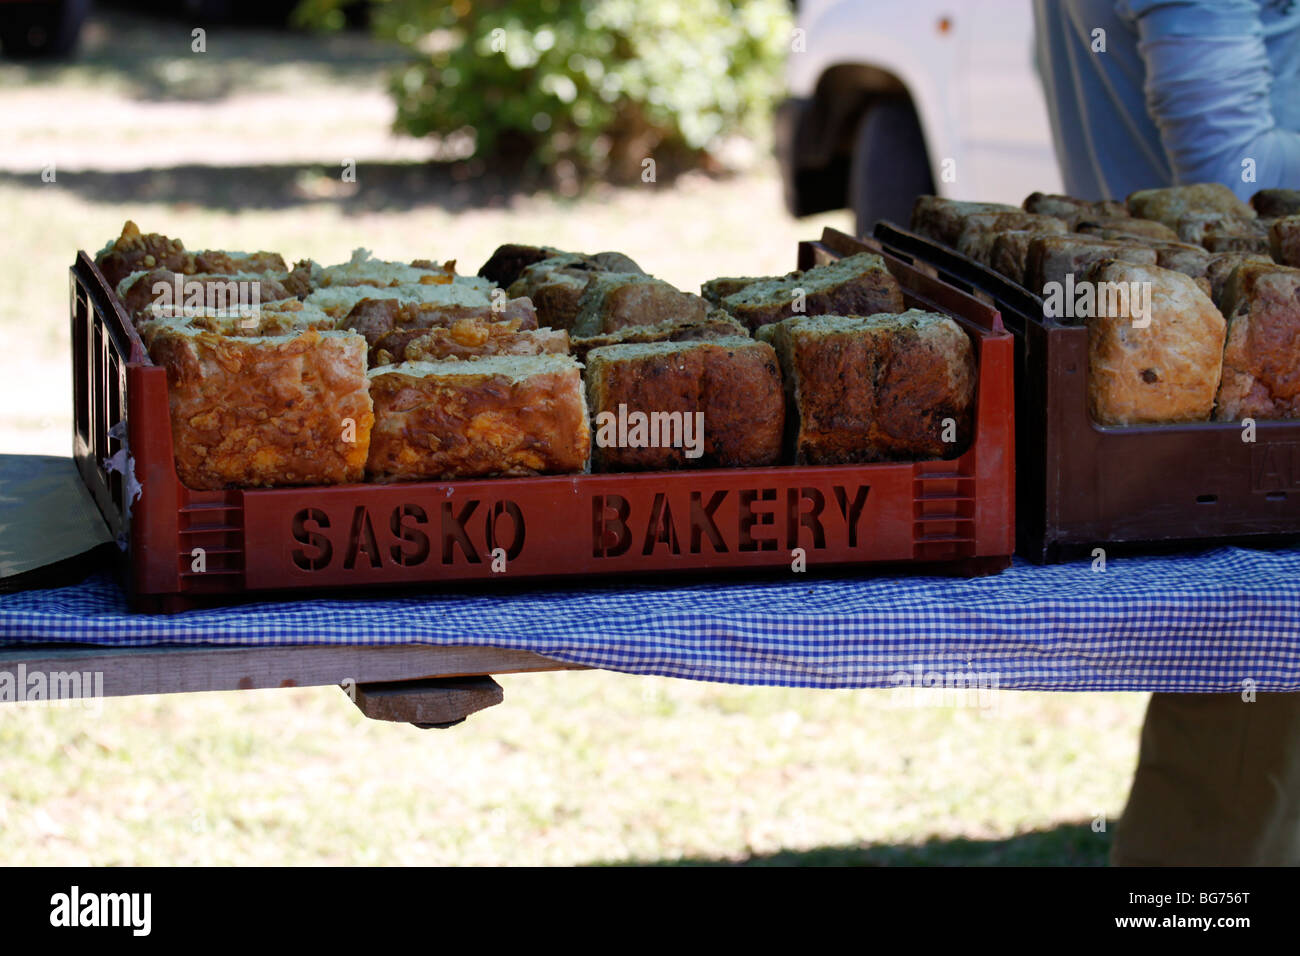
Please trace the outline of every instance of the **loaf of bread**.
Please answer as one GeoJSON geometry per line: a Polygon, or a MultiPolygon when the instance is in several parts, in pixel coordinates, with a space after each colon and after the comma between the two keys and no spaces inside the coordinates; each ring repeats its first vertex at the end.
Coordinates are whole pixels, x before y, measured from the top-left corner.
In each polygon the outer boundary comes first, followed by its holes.
{"type": "Polygon", "coordinates": [[[821,465],[956,457],[966,448],[971,436],[976,370],[972,345],[966,332],[950,317],[911,309],[901,314],[854,317],[824,315],[791,318],[759,330],[759,337],[773,344],[779,355],[790,401],[790,433],[795,463],[821,465]]]}
{"type": "Polygon", "coordinates": [[[1139,190],[1128,196],[1126,202],[1130,215],[1160,222],[1175,230],[1180,220],[1189,215],[1220,213],[1247,220],[1256,218],[1256,212],[1251,206],[1237,198],[1231,189],[1219,183],[1204,183],[1190,185],[1139,190]]]}
{"type": "Polygon", "coordinates": [[[1198,213],[1181,218],[1178,225],[1179,238],[1184,242],[1198,245],[1212,252],[1268,252],[1268,233],[1259,220],[1247,220],[1221,213],[1198,213]]]}
{"type": "Polygon", "coordinates": [[[1177,242],[1179,237],[1177,231],[1162,223],[1144,219],[1129,217],[1114,217],[1112,218],[1092,218],[1080,220],[1076,225],[1076,232],[1087,235],[1096,235],[1102,238],[1113,239],[1129,239],[1139,242],[1155,241],[1164,242],[1177,242]]]}
{"type": "Polygon", "coordinates": [[[119,236],[97,254],[95,261],[111,287],[116,289],[123,280],[135,273],[146,273],[163,270],[189,276],[200,274],[234,275],[252,274],[283,278],[290,273],[283,259],[278,253],[264,252],[248,253],[217,250],[186,251],[182,242],[156,233],[142,234],[135,222],[127,220],[119,236]]]}
{"type": "Polygon", "coordinates": [[[747,286],[762,282],[778,281],[782,278],[796,278],[800,273],[792,272],[783,277],[768,276],[764,277],[719,277],[704,282],[701,287],[701,297],[715,307],[720,307],[723,299],[742,290],[747,286]]]}
{"type": "Polygon", "coordinates": [[[1251,198],[1251,205],[1259,216],[1265,218],[1277,218],[1300,215],[1300,190],[1274,188],[1257,191],[1251,198]]]}
{"type": "Polygon", "coordinates": [[[1115,298],[1116,309],[1098,307],[1087,321],[1089,352],[1088,398],[1091,414],[1098,424],[1111,425],[1205,421],[1213,409],[1222,363],[1225,323],[1217,308],[1192,278],[1180,272],[1107,259],[1090,268],[1085,279],[1092,283],[1118,283],[1125,291],[1150,289],[1149,314],[1145,303],[1115,298]]]}
{"type": "Polygon", "coordinates": [[[407,302],[392,298],[362,299],[339,323],[340,327],[357,331],[367,339],[371,366],[405,361],[407,345],[434,328],[449,328],[462,320],[515,323],[517,331],[538,329],[537,317],[529,299],[505,300],[500,306],[480,304],[474,305],[447,304],[436,302],[407,302]]]}
{"type": "Polygon", "coordinates": [[[1194,278],[1204,277],[1211,254],[1201,246],[1178,242],[1152,243],[1152,248],[1157,252],[1157,266],[1181,272],[1194,278]]]}
{"type": "Polygon", "coordinates": [[[1008,204],[951,200],[931,195],[924,195],[917,198],[913,206],[910,219],[910,228],[915,232],[949,246],[954,246],[961,231],[966,217],[974,214],[989,213],[1011,213],[1024,211],[1008,204]]]}
{"type": "Polygon", "coordinates": [[[167,371],[169,408],[177,473],[183,484],[195,489],[348,483],[362,480],[373,420],[371,400],[367,388],[364,338],[354,333],[310,330],[282,336],[234,336],[208,331],[177,321],[167,328],[161,319],[150,333],[150,357],[167,371]]]}
{"type": "Polygon", "coordinates": [[[490,308],[493,302],[487,291],[457,282],[445,284],[421,284],[391,287],[357,286],[336,286],[317,289],[303,300],[340,319],[346,319],[362,301],[389,301],[404,305],[426,304],[446,308],[490,308]]]}
{"type": "Polygon", "coordinates": [[[1080,234],[1072,234],[1067,236],[1040,236],[1031,241],[1026,259],[1024,284],[1030,291],[1045,295],[1049,283],[1065,284],[1067,275],[1073,275],[1077,283],[1092,263],[1107,259],[1114,259],[1138,264],[1157,265],[1156,250],[1136,245],[1129,241],[1111,240],[1080,234]]]}
{"type": "Polygon", "coordinates": [[[519,278],[526,267],[553,257],[565,255],[562,251],[548,246],[533,246],[511,243],[500,245],[478,271],[478,276],[485,278],[502,288],[507,288],[519,278]]]}
{"type": "Polygon", "coordinates": [[[441,480],[484,477],[574,473],[583,471],[590,451],[590,433],[579,364],[568,356],[546,354],[533,356],[491,356],[469,361],[411,362],[373,368],[368,375],[375,416],[366,473],[376,481],[441,480]]]}
{"type": "Polygon", "coordinates": [[[1273,259],[1282,264],[1300,268],[1300,215],[1282,217],[1274,221],[1269,230],[1270,251],[1273,259]]]}
{"type": "Polygon", "coordinates": [[[722,308],[752,330],[797,314],[865,315],[902,312],[905,306],[900,286],[880,256],[870,253],[859,253],[809,270],[798,276],[752,284],[723,299],[722,308]]]}
{"type": "Polygon", "coordinates": [[[586,337],[574,337],[570,343],[571,353],[582,362],[591,349],[614,345],[669,341],[697,341],[739,336],[748,337],[748,329],[719,309],[711,309],[704,319],[690,318],[669,319],[653,325],[627,326],[615,332],[586,337]]]}
{"type": "Polygon", "coordinates": [[[1011,281],[1023,285],[1025,281],[1025,269],[1030,245],[1035,238],[1058,233],[1013,230],[997,233],[994,237],[990,250],[988,262],[989,267],[1011,281]]]}
{"type": "Polygon", "coordinates": [[[1237,267],[1223,292],[1222,303],[1228,326],[1221,385],[1218,393],[1214,419],[1225,422],[1247,418],[1300,418],[1300,269],[1271,264],[1249,263],[1237,267]]]}
{"type": "Polygon", "coordinates": [[[991,250],[997,235],[1007,231],[1033,231],[1046,234],[1064,234],[1068,232],[1066,223],[1058,218],[1021,212],[1008,213],[981,213],[966,217],[955,247],[957,251],[985,265],[991,265],[991,250]]]}
{"type": "Polygon", "coordinates": [[[116,291],[130,317],[136,323],[152,318],[179,314],[183,312],[220,312],[244,306],[249,307],[295,298],[280,280],[272,276],[254,273],[216,274],[184,274],[165,269],[155,269],[148,272],[134,272],[120,281],[116,291]]]}
{"type": "Polygon", "coordinates": [[[216,309],[159,315],[142,322],[136,326],[147,349],[157,333],[183,327],[229,336],[249,337],[294,335],[309,330],[320,331],[337,331],[335,320],[320,310],[305,304],[293,298],[263,304],[255,310],[242,310],[216,309]]]}
{"type": "MultiPolygon", "coordinates": [[[[570,337],[566,331],[549,329],[522,329],[520,320],[493,321],[480,317],[458,319],[449,326],[431,328],[411,339],[402,351],[401,360],[430,362],[451,359],[470,359],[492,355],[514,355],[569,354],[570,337]]],[[[392,354],[384,349],[379,364],[391,364],[392,354]]]]}
{"type": "Polygon", "coordinates": [[[616,345],[592,349],[587,355],[587,396],[597,427],[592,462],[595,471],[659,470],[686,467],[744,467],[778,464],[781,457],[785,402],[778,360],[770,345],[744,337],[729,337],[706,341],[664,342],[616,345]]]}
{"type": "Polygon", "coordinates": [[[708,313],[708,303],[700,297],[677,289],[668,283],[642,274],[602,272],[592,276],[581,297],[572,327],[574,337],[586,337],[614,332],[630,326],[649,325],[679,319],[702,321],[708,313]]]}
{"type": "Polygon", "coordinates": [[[1066,222],[1072,228],[1075,223],[1083,219],[1105,219],[1128,216],[1124,203],[1108,200],[1090,201],[1064,195],[1036,192],[1029,195],[1021,205],[1026,212],[1056,217],[1066,222]]]}
{"type": "Polygon", "coordinates": [[[1266,255],[1255,253],[1227,252],[1212,255],[1207,263],[1205,276],[1211,287],[1211,297],[1215,304],[1222,309],[1222,297],[1225,286],[1234,270],[1241,265],[1248,264],[1274,265],[1273,260],[1266,255]]]}
{"type": "Polygon", "coordinates": [[[508,289],[510,297],[528,297],[533,303],[542,325],[559,329],[571,330],[585,289],[592,276],[599,270],[584,257],[572,254],[564,254],[532,264],[524,268],[520,276],[508,289]]]}

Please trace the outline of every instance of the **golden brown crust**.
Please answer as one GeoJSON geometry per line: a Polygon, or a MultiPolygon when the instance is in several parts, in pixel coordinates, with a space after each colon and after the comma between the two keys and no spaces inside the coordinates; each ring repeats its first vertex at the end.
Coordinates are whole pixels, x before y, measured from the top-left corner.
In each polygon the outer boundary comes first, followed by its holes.
{"type": "Polygon", "coordinates": [[[1223,298],[1229,325],[1223,359],[1223,375],[1217,398],[1215,419],[1223,422],[1246,418],[1290,418],[1300,416],[1300,291],[1300,270],[1274,265],[1248,264],[1237,269],[1223,298]]]}
{"type": "Polygon", "coordinates": [[[1031,231],[1047,234],[1065,234],[1068,230],[1065,222],[1055,217],[1021,212],[1008,213],[985,213],[966,216],[955,246],[957,251],[985,265],[990,265],[992,248],[998,234],[1008,231],[1031,231]]]}
{"type": "MultiPolygon", "coordinates": [[[[590,450],[590,432],[583,400],[580,368],[574,361],[561,370],[543,370],[515,378],[507,374],[480,373],[474,370],[494,367],[491,359],[474,362],[392,366],[371,374],[370,389],[376,416],[367,471],[374,480],[387,481],[574,473],[582,471],[590,450]]],[[[537,359],[522,358],[515,361],[526,364],[537,359]]]]}
{"type": "Polygon", "coordinates": [[[1209,418],[1219,382],[1226,324],[1218,309],[1190,276],[1170,270],[1109,260],[1097,263],[1087,274],[1087,281],[1150,285],[1150,325],[1136,328],[1133,307],[1112,316],[1097,315],[1088,319],[1089,359],[1088,399],[1092,418],[1101,425],[1117,425],[1201,421],[1209,418]]]}
{"type": "Polygon", "coordinates": [[[1251,199],[1251,205],[1260,217],[1271,218],[1278,218],[1300,214],[1300,190],[1288,189],[1263,189],[1254,194],[1251,199]]]}
{"type": "Polygon", "coordinates": [[[167,370],[170,415],[178,476],[185,485],[194,489],[347,483],[362,480],[374,416],[365,378],[365,342],[360,336],[310,331],[292,337],[246,338],[165,329],[154,337],[150,351],[153,361],[167,370]]]}
{"type": "Polygon", "coordinates": [[[362,299],[340,323],[340,327],[352,329],[363,335],[369,346],[372,366],[405,361],[408,344],[434,328],[448,328],[464,320],[488,322],[514,322],[516,331],[538,329],[537,314],[528,298],[507,300],[499,310],[491,306],[458,306],[429,303],[409,303],[394,299],[362,299]],[[380,351],[388,353],[388,362],[380,361],[380,351]]]}
{"type": "Polygon", "coordinates": [[[185,252],[182,242],[159,234],[142,234],[135,222],[127,220],[118,239],[96,258],[96,264],[107,280],[111,288],[115,289],[122,280],[134,272],[162,269],[189,274],[196,271],[193,254],[185,252]]]}
{"type": "Polygon", "coordinates": [[[703,442],[700,457],[688,457],[686,447],[623,447],[598,441],[593,449],[593,470],[606,472],[707,467],[749,467],[776,464],[780,461],[784,423],[785,400],[778,360],[770,345],[746,339],[730,338],[713,341],[608,346],[588,352],[587,390],[593,416],[609,413],[617,418],[620,404],[630,412],[703,415],[703,442]]]}

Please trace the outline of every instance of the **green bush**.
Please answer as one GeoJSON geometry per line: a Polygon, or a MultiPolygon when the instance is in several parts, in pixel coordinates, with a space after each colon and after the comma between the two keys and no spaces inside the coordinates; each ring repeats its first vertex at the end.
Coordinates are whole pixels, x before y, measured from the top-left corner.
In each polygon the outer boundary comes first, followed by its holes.
{"type": "MultiPolygon", "coordinates": [[[[658,166],[700,161],[729,134],[762,135],[781,86],[781,70],[793,36],[789,0],[478,0],[433,4],[418,0],[390,0],[375,5],[371,21],[376,33],[410,48],[414,58],[393,76],[391,87],[397,106],[396,128],[417,136],[473,131],[475,156],[486,158],[526,157],[550,169],[559,167],[620,180],[640,176],[644,159],[653,156],[658,166]]],[[[306,0],[298,10],[300,22],[327,27],[342,25],[341,0],[306,0]]]]}

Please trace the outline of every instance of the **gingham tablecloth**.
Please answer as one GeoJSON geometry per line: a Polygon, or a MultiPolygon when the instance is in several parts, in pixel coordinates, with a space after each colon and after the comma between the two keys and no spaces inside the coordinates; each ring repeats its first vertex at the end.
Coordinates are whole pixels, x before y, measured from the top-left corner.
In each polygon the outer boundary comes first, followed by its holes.
{"type": "Polygon", "coordinates": [[[1170,557],[1111,557],[1101,572],[1088,561],[1040,568],[1020,561],[1002,574],[969,580],[937,577],[843,575],[823,577],[799,575],[753,582],[628,583],[416,595],[340,596],[199,610],[168,616],[132,616],[112,579],[96,574],[77,586],[0,596],[0,642],[53,641],[129,646],[182,642],[228,645],[391,644],[483,645],[529,650],[561,661],[620,671],[722,682],[829,688],[986,687],[1032,690],[1241,691],[1251,681],[1257,691],[1300,691],[1300,550],[1221,549],[1170,557]]]}

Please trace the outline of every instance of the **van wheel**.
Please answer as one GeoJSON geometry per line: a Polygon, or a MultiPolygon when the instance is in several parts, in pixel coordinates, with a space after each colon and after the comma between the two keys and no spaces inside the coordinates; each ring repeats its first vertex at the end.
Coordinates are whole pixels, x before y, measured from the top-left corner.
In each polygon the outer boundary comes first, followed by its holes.
{"type": "Polygon", "coordinates": [[[904,227],[908,225],[913,203],[918,195],[935,193],[927,149],[916,113],[910,102],[903,98],[875,99],[859,121],[854,138],[849,176],[849,201],[855,215],[857,235],[867,237],[877,220],[887,220],[904,227]]]}

